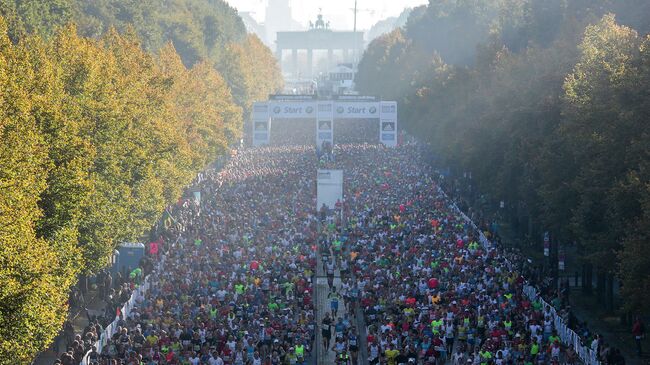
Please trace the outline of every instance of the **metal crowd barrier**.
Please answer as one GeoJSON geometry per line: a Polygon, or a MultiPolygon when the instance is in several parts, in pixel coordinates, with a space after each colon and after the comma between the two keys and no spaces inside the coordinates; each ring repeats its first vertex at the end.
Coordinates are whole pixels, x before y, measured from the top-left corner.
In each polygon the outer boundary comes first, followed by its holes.
{"type": "MultiPolygon", "coordinates": [[[[596,351],[592,350],[588,345],[585,345],[579,335],[569,328],[562,318],[558,315],[556,309],[545,301],[539,294],[536,288],[526,283],[523,288],[523,293],[532,301],[539,300],[543,307],[546,313],[550,313],[553,319],[554,326],[561,340],[561,342],[568,346],[572,346],[579,358],[587,365],[602,365],[598,358],[596,351]]],[[[484,234],[470,218],[458,208],[456,204],[452,203],[454,210],[462,216],[465,221],[469,224],[478,232],[480,241],[484,248],[488,249],[492,247],[492,243],[487,238],[484,234]]],[[[447,195],[438,185],[438,190],[448,199],[447,195]]],[[[513,267],[507,258],[506,261],[510,267],[513,267]]]]}
{"type": "Polygon", "coordinates": [[[523,290],[524,294],[532,301],[538,300],[542,305],[546,313],[550,313],[554,321],[555,328],[562,342],[573,347],[579,358],[587,365],[601,365],[601,363],[598,359],[596,351],[592,350],[588,345],[583,344],[580,336],[568,327],[557,313],[556,309],[545,301],[539,294],[536,288],[525,283],[523,290]]]}

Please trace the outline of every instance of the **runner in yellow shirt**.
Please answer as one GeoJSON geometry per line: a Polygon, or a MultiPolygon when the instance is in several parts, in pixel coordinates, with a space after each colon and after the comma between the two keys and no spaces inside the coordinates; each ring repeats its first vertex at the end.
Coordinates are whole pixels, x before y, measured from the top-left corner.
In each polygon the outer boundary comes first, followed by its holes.
{"type": "Polygon", "coordinates": [[[388,365],[397,365],[396,360],[396,359],[399,355],[399,350],[395,349],[393,343],[389,344],[389,347],[384,353],[386,357],[388,365]]]}

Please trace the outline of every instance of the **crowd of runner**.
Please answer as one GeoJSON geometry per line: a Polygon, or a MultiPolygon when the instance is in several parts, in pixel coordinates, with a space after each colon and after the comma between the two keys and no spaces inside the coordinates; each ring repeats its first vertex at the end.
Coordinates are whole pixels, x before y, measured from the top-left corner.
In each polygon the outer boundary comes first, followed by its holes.
{"type": "Polygon", "coordinates": [[[145,298],[137,298],[137,306],[128,316],[120,321],[120,327],[101,354],[91,353],[91,363],[108,364],[256,364],[305,364],[309,361],[316,326],[311,296],[313,274],[316,263],[313,245],[316,229],[316,219],[313,200],[314,180],[309,172],[316,160],[313,150],[301,147],[274,147],[240,151],[223,170],[205,176],[199,187],[203,191],[200,205],[190,198],[175,208],[173,225],[160,241],[166,257],[164,268],[152,281],[152,286],[145,298]]]}
{"type": "Polygon", "coordinates": [[[185,199],[174,208],[173,222],[159,240],[160,252],[152,260],[165,256],[164,268],[152,278],[150,290],[125,319],[101,354],[93,350],[90,357],[91,364],[222,365],[313,364],[314,345],[334,353],[337,364],[359,364],[360,352],[367,352],[369,364],[570,364],[576,363],[576,353],[561,345],[550,314],[537,302],[530,302],[522,293],[523,278],[518,271],[519,257],[483,245],[469,223],[465,221],[439,187],[437,177],[425,163],[417,146],[411,143],[393,149],[374,144],[347,144],[334,147],[335,160],[319,160],[312,146],[279,146],[239,150],[223,169],[205,174],[199,184],[201,200],[185,199]],[[330,210],[316,210],[315,170],[319,168],[344,169],[345,199],[330,210]],[[322,266],[329,279],[328,305],[321,321],[317,324],[313,296],[318,250],[328,252],[322,266]],[[358,328],[352,314],[359,305],[367,328],[358,328]],[[337,291],[332,278],[335,269],[341,274],[341,285],[337,291]],[[317,329],[324,341],[315,343],[317,329]]]}
{"type": "Polygon", "coordinates": [[[440,364],[449,362],[455,364],[544,364],[575,363],[576,357],[572,350],[563,348],[555,331],[551,314],[543,310],[540,303],[528,301],[522,292],[523,278],[511,263],[519,258],[482,245],[476,233],[450,202],[436,183],[436,177],[422,162],[418,148],[412,145],[389,149],[374,145],[338,147],[335,167],[344,169],[347,194],[343,208],[346,222],[338,227],[331,243],[343,241],[350,247],[349,258],[357,278],[354,291],[359,293],[359,304],[364,308],[368,332],[368,357],[371,364],[440,364]]]}

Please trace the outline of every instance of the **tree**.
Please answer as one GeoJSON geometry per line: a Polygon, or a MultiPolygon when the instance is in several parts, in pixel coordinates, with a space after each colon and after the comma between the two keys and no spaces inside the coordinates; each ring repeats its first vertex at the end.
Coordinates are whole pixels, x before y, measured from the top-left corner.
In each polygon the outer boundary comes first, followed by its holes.
{"type": "Polygon", "coordinates": [[[563,112],[566,118],[560,130],[569,145],[570,157],[576,162],[578,169],[570,182],[572,188],[578,192],[578,205],[573,209],[572,225],[576,235],[581,238],[582,243],[590,248],[592,261],[603,269],[608,267],[612,253],[620,244],[619,238],[623,232],[615,228],[621,228],[613,218],[607,198],[614,182],[624,177],[630,166],[625,162],[629,143],[636,138],[638,121],[623,114],[631,100],[626,96],[629,92],[628,75],[637,73],[633,69],[639,43],[636,31],[615,23],[614,16],[610,14],[603,17],[601,21],[586,28],[583,41],[580,45],[581,56],[579,61],[565,83],[565,106],[563,112]]]}
{"type": "Polygon", "coordinates": [[[395,29],[405,26],[410,14],[412,10],[411,8],[406,8],[396,17],[389,17],[385,19],[381,20],[376,23],[369,29],[367,33],[367,37],[368,41],[372,41],[378,37],[391,32],[395,29]]]}
{"type": "Polygon", "coordinates": [[[44,36],[51,35],[57,27],[63,25],[69,21],[72,15],[73,7],[73,0],[51,0],[47,1],[33,0],[0,0],[0,16],[4,17],[8,24],[8,34],[10,39],[15,42],[29,34],[38,33],[44,36]]]}
{"type": "Polygon", "coordinates": [[[0,97],[0,191],[0,292],[0,364],[28,363],[37,352],[49,344],[66,318],[67,310],[66,301],[69,287],[74,281],[78,270],[67,260],[74,259],[75,251],[74,233],[62,228],[54,241],[48,241],[37,236],[34,223],[44,214],[37,205],[41,195],[47,186],[47,176],[50,166],[45,137],[41,134],[32,107],[41,100],[29,92],[40,82],[30,63],[26,47],[13,47],[8,37],[6,23],[0,17],[0,87],[3,91],[0,97]]]}
{"type": "Polygon", "coordinates": [[[234,89],[242,88],[241,103],[246,107],[282,86],[280,71],[270,51],[256,37],[246,37],[236,12],[223,1],[147,0],[140,2],[98,0],[74,2],[73,17],[81,21],[83,37],[75,25],[62,25],[69,13],[52,18],[57,12],[46,7],[65,3],[58,0],[49,3],[0,1],[0,11],[11,15],[12,38],[4,20],[0,20],[0,198],[0,364],[26,363],[49,344],[66,318],[68,292],[79,274],[93,274],[105,267],[118,243],[139,240],[161,215],[166,205],[175,203],[196,174],[227,151],[242,135],[242,107],[237,104],[223,75],[214,66],[233,52],[233,72],[244,76],[231,82],[234,89]],[[174,21],[185,26],[189,33],[170,34],[174,21]],[[160,5],[179,10],[179,14],[158,13],[160,5]],[[180,54],[176,50],[178,45],[184,47],[180,54]],[[156,56],[147,49],[159,51],[156,56]]]}
{"type": "Polygon", "coordinates": [[[74,19],[79,25],[80,33],[85,36],[99,38],[112,27],[123,33],[132,26],[144,44],[144,48],[151,52],[157,52],[168,42],[172,41],[186,66],[190,67],[203,60],[211,60],[216,63],[223,55],[224,46],[230,43],[242,43],[247,35],[242,19],[237,16],[237,11],[221,0],[92,0],[76,0],[74,19]]]}
{"type": "Polygon", "coordinates": [[[280,91],[283,85],[283,81],[277,60],[270,51],[257,36],[250,34],[243,43],[232,43],[227,46],[227,51],[217,66],[219,70],[227,81],[236,102],[244,109],[246,118],[250,112],[253,102],[265,100],[269,94],[280,91]]]}

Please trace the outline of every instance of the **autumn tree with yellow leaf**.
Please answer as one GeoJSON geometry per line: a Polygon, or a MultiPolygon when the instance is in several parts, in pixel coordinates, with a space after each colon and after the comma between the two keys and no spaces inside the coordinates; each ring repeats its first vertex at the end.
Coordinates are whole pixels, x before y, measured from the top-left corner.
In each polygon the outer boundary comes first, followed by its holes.
{"type": "MultiPolygon", "coordinates": [[[[11,16],[10,24],[21,29],[11,29],[0,17],[0,284],[0,364],[27,363],[50,344],[66,318],[68,293],[79,274],[90,275],[105,267],[119,242],[138,240],[159,218],[166,206],[175,202],[196,174],[230,149],[242,136],[243,116],[252,103],[279,89],[282,83],[278,66],[270,51],[255,37],[240,33],[239,21],[230,10],[212,14],[210,22],[196,26],[196,35],[206,31],[203,27],[221,27],[226,37],[212,40],[202,46],[177,39],[164,39],[151,32],[142,43],[143,24],[130,25],[124,18],[114,25],[107,14],[83,17],[79,13],[92,8],[112,9],[109,0],[73,5],[74,1],[60,0],[67,10],[58,18],[38,19],[50,8],[10,1],[0,2],[0,11],[11,16]],[[73,25],[63,25],[55,29],[49,23],[64,24],[75,17],[83,20],[83,32],[73,25]],[[89,37],[81,35],[91,29],[102,31],[89,37]]],[[[164,5],[184,9],[185,18],[173,19],[172,13],[157,14],[168,22],[165,26],[181,23],[191,24],[206,4],[179,2],[164,5]]],[[[153,11],[151,0],[142,4],[141,13],[153,11]]],[[[207,41],[214,34],[203,34],[207,41]]]]}

